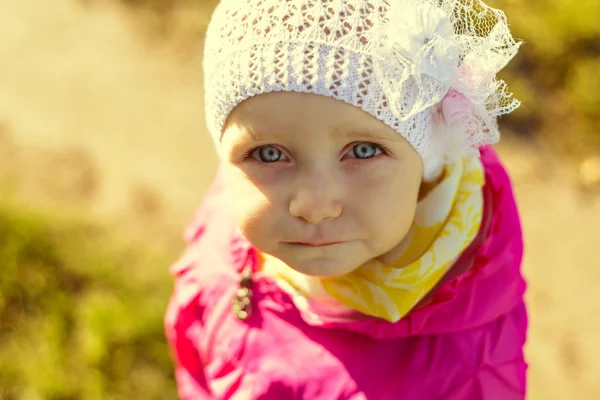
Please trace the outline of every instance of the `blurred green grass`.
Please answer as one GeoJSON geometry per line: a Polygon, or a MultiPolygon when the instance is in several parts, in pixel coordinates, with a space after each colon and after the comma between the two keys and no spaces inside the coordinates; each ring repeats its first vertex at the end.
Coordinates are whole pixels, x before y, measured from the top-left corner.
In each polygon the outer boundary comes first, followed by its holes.
{"type": "Polygon", "coordinates": [[[175,399],[176,395],[171,363],[164,338],[162,320],[172,283],[165,269],[173,255],[162,254],[131,239],[116,235],[108,229],[83,218],[29,210],[17,203],[0,203],[0,259],[2,264],[0,278],[0,400],[31,399],[175,399]]]}
{"type": "Polygon", "coordinates": [[[575,2],[568,0],[495,0],[488,3],[504,10],[514,35],[525,42],[519,54],[503,74],[509,85],[523,105],[518,111],[504,119],[512,131],[546,144],[563,155],[577,158],[600,153],[600,73],[600,26],[597,22],[600,17],[600,2],[593,0],[583,0],[575,2]]]}

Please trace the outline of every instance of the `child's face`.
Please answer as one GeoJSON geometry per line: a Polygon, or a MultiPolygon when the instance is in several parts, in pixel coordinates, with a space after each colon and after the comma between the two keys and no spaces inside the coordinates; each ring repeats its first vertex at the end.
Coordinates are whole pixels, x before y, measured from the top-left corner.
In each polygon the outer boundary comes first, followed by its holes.
{"type": "Polygon", "coordinates": [[[398,246],[409,230],[414,217],[423,170],[422,161],[411,145],[390,127],[356,107],[324,96],[291,92],[281,92],[256,96],[241,103],[229,116],[221,141],[221,151],[227,183],[241,232],[260,250],[277,257],[299,272],[309,275],[325,277],[344,275],[368,261],[383,255],[398,246]]]}

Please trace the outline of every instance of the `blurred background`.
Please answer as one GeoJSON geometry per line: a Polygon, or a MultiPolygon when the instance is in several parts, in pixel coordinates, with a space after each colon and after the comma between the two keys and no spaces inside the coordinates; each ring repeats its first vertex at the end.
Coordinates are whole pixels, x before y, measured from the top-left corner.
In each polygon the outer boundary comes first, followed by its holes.
{"type": "MultiPolygon", "coordinates": [[[[171,362],[163,335],[162,318],[173,283],[167,269],[183,248],[181,233],[216,170],[216,157],[204,126],[201,65],[203,33],[215,1],[185,0],[0,0],[0,400],[75,399],[176,399],[171,362]]],[[[514,114],[501,120],[504,141],[497,147],[513,178],[526,236],[525,274],[529,282],[527,297],[531,321],[527,350],[531,399],[600,399],[600,294],[600,258],[598,254],[600,218],[600,6],[599,0],[488,0],[488,4],[504,9],[515,36],[526,42],[520,53],[501,76],[524,105],[514,114]]]]}

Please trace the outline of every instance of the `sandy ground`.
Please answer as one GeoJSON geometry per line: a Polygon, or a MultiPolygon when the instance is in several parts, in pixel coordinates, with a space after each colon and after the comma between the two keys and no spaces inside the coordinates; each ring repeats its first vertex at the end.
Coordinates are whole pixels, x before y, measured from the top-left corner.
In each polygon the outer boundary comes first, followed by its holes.
{"type": "MultiPolygon", "coordinates": [[[[216,158],[207,135],[203,134],[200,48],[185,47],[173,40],[156,42],[145,39],[127,13],[115,6],[83,8],[67,0],[0,0],[0,173],[2,186],[19,192],[24,201],[80,210],[114,222],[158,228],[171,237],[178,232],[197,204],[214,171],[216,158]]],[[[598,247],[597,230],[600,226],[600,202],[596,194],[583,195],[561,161],[524,143],[507,143],[499,148],[513,176],[524,225],[527,246],[525,271],[530,284],[528,295],[531,323],[527,352],[530,363],[530,389],[535,399],[600,399],[600,382],[595,379],[600,373],[600,298],[595,287],[600,281],[600,259],[595,252],[598,247]]]]}

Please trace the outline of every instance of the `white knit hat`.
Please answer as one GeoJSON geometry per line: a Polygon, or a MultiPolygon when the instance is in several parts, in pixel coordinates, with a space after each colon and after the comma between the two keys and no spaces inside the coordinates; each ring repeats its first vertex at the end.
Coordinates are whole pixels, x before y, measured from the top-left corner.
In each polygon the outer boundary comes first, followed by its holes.
{"type": "Polygon", "coordinates": [[[215,142],[219,142],[227,116],[242,101],[258,94],[280,91],[313,93],[338,99],[360,108],[390,126],[409,142],[422,157],[425,167],[425,179],[433,177],[443,164],[453,162],[468,152],[499,140],[496,116],[514,111],[520,105],[506,90],[506,85],[495,76],[516,54],[520,44],[512,38],[503,12],[486,6],[481,0],[222,0],[215,10],[206,35],[204,66],[206,118],[209,130],[215,142]]]}

